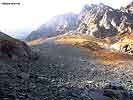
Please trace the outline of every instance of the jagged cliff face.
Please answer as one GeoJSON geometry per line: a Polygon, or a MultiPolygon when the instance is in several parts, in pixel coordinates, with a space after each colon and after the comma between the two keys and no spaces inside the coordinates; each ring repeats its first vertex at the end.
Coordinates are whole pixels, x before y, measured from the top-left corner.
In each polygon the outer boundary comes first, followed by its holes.
{"type": "Polygon", "coordinates": [[[125,10],[125,12],[132,14],[133,14],[133,2],[132,2],[124,8],[125,10]]]}
{"type": "Polygon", "coordinates": [[[44,37],[50,37],[66,33],[66,32],[73,31],[79,33],[86,34],[97,37],[98,38],[102,38],[106,37],[115,36],[116,34],[131,33],[131,32],[133,29],[133,3],[132,3],[127,6],[123,8],[119,9],[114,9],[110,7],[103,4],[95,5],[93,4],[89,6],[90,5],[85,5],[80,13],[76,15],[74,14],[67,14],[54,17],[48,22],[30,34],[27,39],[28,41],[32,40],[37,39],[43,36],[44,37]]]}
{"type": "Polygon", "coordinates": [[[100,38],[111,36],[114,36],[119,33],[119,34],[126,33],[130,33],[132,29],[132,23],[133,17],[131,9],[132,11],[132,9],[128,7],[129,5],[125,8],[124,9],[126,10],[122,10],[114,9],[110,7],[103,4],[98,4],[100,5],[90,5],[92,6],[85,5],[82,11],[79,16],[81,22],[79,27],[78,30],[79,31],[82,33],[84,33],[100,38]]]}
{"type": "Polygon", "coordinates": [[[131,27],[133,31],[133,2],[126,7],[127,12],[131,15],[129,15],[130,19],[131,27]]]}

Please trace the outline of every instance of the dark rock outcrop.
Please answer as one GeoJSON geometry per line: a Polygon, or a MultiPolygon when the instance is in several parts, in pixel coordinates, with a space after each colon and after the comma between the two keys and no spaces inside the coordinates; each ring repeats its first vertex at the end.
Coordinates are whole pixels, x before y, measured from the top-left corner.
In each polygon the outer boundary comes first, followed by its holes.
{"type": "Polygon", "coordinates": [[[29,60],[27,59],[31,58],[32,53],[30,48],[27,44],[22,41],[20,41],[11,37],[7,35],[2,32],[0,32],[0,56],[3,57],[10,58],[16,60],[20,59],[29,60]]]}

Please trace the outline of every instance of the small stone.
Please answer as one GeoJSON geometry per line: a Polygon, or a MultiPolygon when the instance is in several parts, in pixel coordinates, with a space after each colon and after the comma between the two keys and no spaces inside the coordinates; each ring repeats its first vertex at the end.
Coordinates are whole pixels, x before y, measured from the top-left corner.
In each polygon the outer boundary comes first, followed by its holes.
{"type": "Polygon", "coordinates": [[[19,74],[18,77],[24,79],[25,80],[29,80],[29,74],[28,74],[24,72],[23,72],[19,74]]]}
{"type": "Polygon", "coordinates": [[[116,80],[114,81],[113,81],[109,84],[113,87],[120,87],[121,85],[120,81],[116,80]]]}

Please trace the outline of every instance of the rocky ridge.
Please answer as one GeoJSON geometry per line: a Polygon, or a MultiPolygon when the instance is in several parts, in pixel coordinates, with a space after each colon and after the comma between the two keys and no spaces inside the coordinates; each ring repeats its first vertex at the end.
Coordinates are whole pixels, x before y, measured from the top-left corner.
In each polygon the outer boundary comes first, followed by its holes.
{"type": "Polygon", "coordinates": [[[133,3],[131,3],[128,5],[120,9],[115,9],[103,4],[95,5],[94,4],[90,5],[85,5],[80,13],[76,15],[77,14],[67,14],[54,17],[48,22],[40,27],[36,30],[31,33],[28,37],[27,40],[32,40],[37,39],[41,37],[50,37],[55,36],[66,33],[66,32],[70,32],[70,31],[74,33],[76,32],[77,33],[86,34],[100,38],[102,38],[110,36],[114,36],[117,34],[131,33],[131,32],[133,28],[133,16],[132,11],[133,3]]]}
{"type": "Polygon", "coordinates": [[[52,18],[51,19],[51,20],[42,25],[36,30],[30,33],[30,35],[28,36],[26,40],[28,40],[28,41],[37,39],[41,37],[45,37],[46,38],[59,35],[62,34],[63,34],[69,31],[76,30],[77,26],[78,28],[78,22],[79,24],[78,19],[78,15],[71,13],[66,14],[57,16],[56,16],[52,18]]]}
{"type": "MultiPolygon", "coordinates": [[[[82,11],[79,16],[79,17],[81,21],[81,22],[78,29],[81,33],[85,33],[96,37],[99,38],[103,38],[117,35],[118,34],[131,33],[132,27],[133,17],[132,13],[128,12],[126,11],[128,10],[123,10],[123,11],[118,9],[114,9],[110,7],[103,4],[95,5],[94,4],[90,6],[86,5],[84,7],[82,11]]],[[[131,6],[133,5],[131,4],[130,4],[131,6]]]]}

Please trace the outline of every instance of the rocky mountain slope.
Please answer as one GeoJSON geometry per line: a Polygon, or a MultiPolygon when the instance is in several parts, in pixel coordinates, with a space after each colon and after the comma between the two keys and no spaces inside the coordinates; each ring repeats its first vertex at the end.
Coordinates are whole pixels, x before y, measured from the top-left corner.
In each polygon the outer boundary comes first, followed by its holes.
{"type": "Polygon", "coordinates": [[[68,31],[75,30],[78,26],[79,21],[78,23],[78,17],[77,15],[72,13],[68,13],[68,14],[61,15],[53,17],[51,20],[46,23],[42,25],[36,30],[32,32],[31,33],[27,38],[27,40],[33,40],[41,37],[45,37],[46,39],[46,37],[57,36],[57,35],[66,33],[68,31]]]}
{"type": "MultiPolygon", "coordinates": [[[[125,61],[128,61],[125,66],[123,62],[121,65],[103,64],[98,64],[97,61],[99,58],[92,57],[92,52],[96,50],[92,44],[91,52],[87,51],[83,53],[84,49],[80,49],[76,43],[74,46],[57,43],[55,42],[55,38],[49,38],[44,43],[31,47],[39,52],[39,59],[33,61],[25,62],[14,62],[11,60],[7,61],[4,63],[0,63],[0,99],[3,100],[132,100],[133,96],[133,74],[132,76],[133,70],[132,61],[124,58],[125,61]]],[[[101,52],[100,55],[104,54],[106,52],[101,52]]],[[[87,45],[86,47],[91,47],[91,45],[87,45]]],[[[107,57],[103,57],[104,60],[107,57]]],[[[69,41],[68,39],[65,41],[69,41]]],[[[116,53],[114,56],[116,57],[116,53]]]]}
{"type": "Polygon", "coordinates": [[[103,4],[98,4],[100,5],[92,5],[90,6],[86,5],[83,9],[83,10],[80,14],[81,24],[80,22],[80,27],[78,29],[81,33],[85,33],[96,37],[101,38],[110,36],[114,36],[119,33],[119,34],[126,33],[130,33],[132,29],[132,26],[131,25],[133,21],[133,16],[132,14],[125,11],[125,12],[122,11],[118,9],[114,9],[110,7],[103,4]]]}
{"type": "Polygon", "coordinates": [[[27,39],[28,41],[25,43],[10,37],[1,32],[0,33],[0,52],[1,56],[0,65],[0,100],[133,100],[133,55],[132,57],[133,49],[132,44],[133,36],[131,32],[132,30],[132,3],[125,8],[121,8],[121,10],[117,10],[110,7],[102,4],[98,5],[85,6],[80,14],[78,15],[69,14],[61,16],[54,17],[51,21],[43,25],[37,30],[33,32],[27,39]],[[29,60],[34,57],[32,50],[38,52],[37,59],[29,60]],[[20,62],[17,60],[22,59],[20,62]]]}
{"type": "Polygon", "coordinates": [[[9,36],[2,32],[0,32],[0,53],[1,59],[5,59],[3,58],[7,59],[10,58],[8,59],[21,60],[19,59],[27,60],[31,58],[32,58],[32,53],[33,53],[29,46],[24,42],[21,41],[13,38],[9,36]]]}
{"type": "Polygon", "coordinates": [[[113,36],[117,34],[129,33],[132,31],[133,27],[133,16],[132,12],[133,2],[126,7],[119,9],[114,9],[110,7],[103,4],[95,5],[94,4],[90,5],[85,5],[80,13],[76,15],[74,14],[68,14],[54,17],[54,18],[47,23],[43,25],[38,29],[34,31],[28,36],[27,40],[33,40],[39,38],[43,36],[46,37],[50,37],[65,33],[71,31],[75,31],[78,33],[86,34],[100,38],[108,37],[109,36],[113,36]]]}
{"type": "MultiPolygon", "coordinates": [[[[40,51],[40,58],[32,64],[37,70],[32,72],[37,73],[38,77],[33,79],[37,79],[39,81],[35,81],[29,82],[35,85],[36,86],[38,86],[33,89],[30,90],[33,92],[27,93],[24,94],[34,98],[38,98],[38,100],[44,99],[55,100],[55,99],[60,100],[72,99],[77,100],[111,100],[109,99],[116,100],[114,99],[123,100],[132,100],[132,79],[132,60],[128,55],[124,55],[119,53],[111,52],[102,48],[100,48],[100,44],[105,43],[106,45],[106,42],[102,40],[96,39],[94,37],[90,37],[86,35],[80,34],[82,35],[75,35],[65,34],[67,35],[62,35],[55,37],[46,39],[43,41],[37,41],[32,44],[31,41],[29,44],[34,48],[40,51]],[[30,96],[32,95],[30,94],[35,93],[35,95],[30,96]]],[[[31,79],[28,80],[32,80],[32,78],[31,79]]]]}

